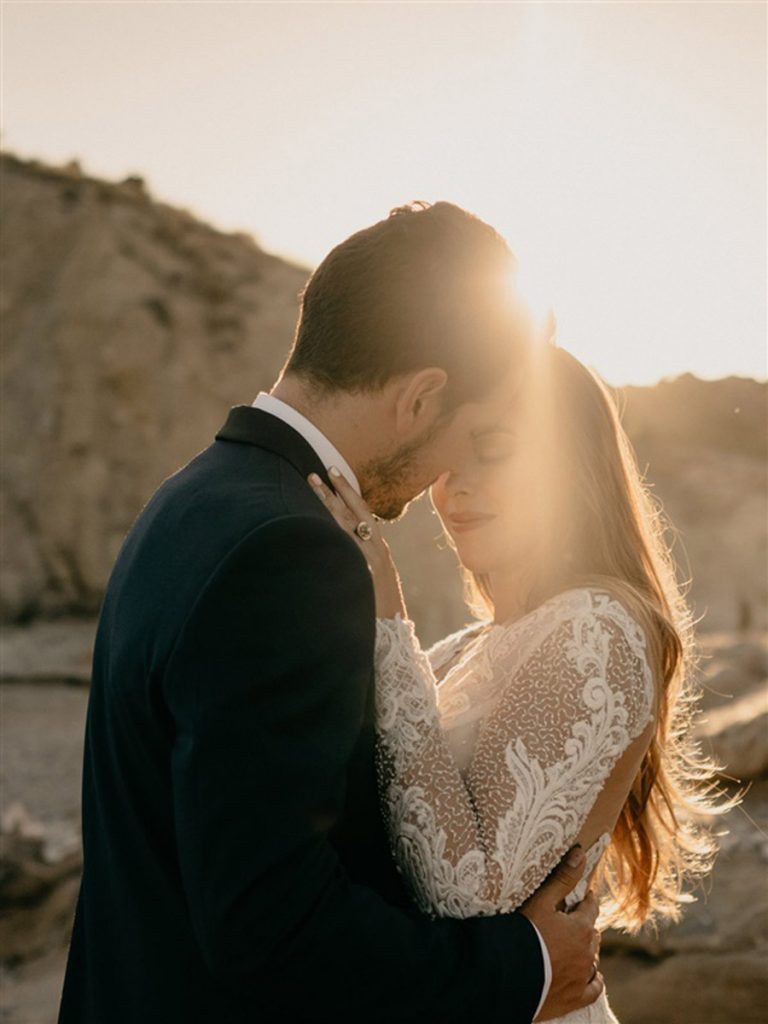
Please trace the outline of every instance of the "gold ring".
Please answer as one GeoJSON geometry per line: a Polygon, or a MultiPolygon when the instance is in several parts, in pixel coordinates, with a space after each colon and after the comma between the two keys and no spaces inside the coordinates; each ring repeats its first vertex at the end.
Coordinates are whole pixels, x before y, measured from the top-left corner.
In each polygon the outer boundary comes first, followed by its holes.
{"type": "Polygon", "coordinates": [[[359,538],[364,541],[369,540],[372,536],[372,529],[369,523],[365,520],[361,521],[355,526],[354,531],[359,538]]]}

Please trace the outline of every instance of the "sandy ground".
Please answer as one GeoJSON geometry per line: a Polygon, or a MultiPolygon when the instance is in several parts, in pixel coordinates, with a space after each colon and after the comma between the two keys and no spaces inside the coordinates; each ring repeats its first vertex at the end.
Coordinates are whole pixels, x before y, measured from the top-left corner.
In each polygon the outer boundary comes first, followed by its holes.
{"type": "MultiPolygon", "coordinates": [[[[32,817],[42,822],[57,846],[66,847],[79,839],[82,750],[87,691],[82,687],[50,683],[19,684],[0,685],[0,712],[3,724],[3,742],[0,751],[0,787],[3,810],[20,800],[32,817]]],[[[5,968],[0,975],[0,1021],[9,1024],[55,1024],[67,950],[62,949],[13,969],[5,968]]]]}
{"type": "MultiPolygon", "coordinates": [[[[766,872],[768,821],[768,782],[754,786],[747,808],[754,824],[742,812],[731,822],[732,838],[726,842],[715,875],[712,895],[690,913],[680,932],[681,938],[676,955],[653,960],[644,955],[615,953],[602,957],[610,1000],[623,1024],[765,1024],[768,1001],[768,957],[766,953],[766,872]]],[[[0,684],[4,740],[0,757],[0,784],[4,809],[21,800],[33,818],[43,821],[55,845],[65,848],[79,837],[82,745],[88,691],[84,687],[43,682],[25,683],[0,684]]],[[[58,949],[25,964],[3,968],[0,974],[0,1023],[5,1024],[55,1024],[67,949],[58,949]]]]}
{"type": "Polygon", "coordinates": [[[23,800],[32,816],[48,823],[79,818],[84,726],[88,694],[85,688],[52,684],[9,684],[0,686],[0,710],[3,720],[3,743],[0,755],[0,780],[3,790],[3,802],[7,804],[15,800],[23,800]]]}

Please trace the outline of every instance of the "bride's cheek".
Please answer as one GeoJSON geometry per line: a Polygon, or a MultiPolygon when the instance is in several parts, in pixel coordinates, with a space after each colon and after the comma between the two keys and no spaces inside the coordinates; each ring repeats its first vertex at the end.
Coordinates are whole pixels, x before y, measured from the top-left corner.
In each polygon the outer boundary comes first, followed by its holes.
{"type": "Polygon", "coordinates": [[[429,496],[433,511],[442,519],[442,510],[444,505],[445,499],[444,481],[447,474],[443,474],[438,480],[433,483],[429,490],[429,496]]]}
{"type": "Polygon", "coordinates": [[[488,498],[489,507],[499,511],[500,516],[505,516],[519,499],[519,488],[518,473],[512,463],[508,462],[489,467],[484,484],[484,490],[488,498]]]}

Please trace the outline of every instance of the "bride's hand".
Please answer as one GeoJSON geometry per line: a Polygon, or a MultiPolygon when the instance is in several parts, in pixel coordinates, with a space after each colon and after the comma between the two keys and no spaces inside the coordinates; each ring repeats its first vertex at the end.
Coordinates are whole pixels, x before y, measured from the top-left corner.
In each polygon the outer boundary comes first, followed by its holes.
{"type": "Polygon", "coordinates": [[[373,578],[376,604],[376,616],[383,618],[391,618],[399,611],[403,618],[407,617],[399,576],[388,545],[373,515],[367,505],[336,467],[331,467],[330,472],[337,494],[333,493],[315,472],[309,475],[308,480],[313,489],[334,517],[339,525],[354,538],[365,556],[373,578]],[[367,524],[370,530],[370,537],[362,526],[361,531],[366,535],[365,540],[355,529],[361,524],[367,524]]]}

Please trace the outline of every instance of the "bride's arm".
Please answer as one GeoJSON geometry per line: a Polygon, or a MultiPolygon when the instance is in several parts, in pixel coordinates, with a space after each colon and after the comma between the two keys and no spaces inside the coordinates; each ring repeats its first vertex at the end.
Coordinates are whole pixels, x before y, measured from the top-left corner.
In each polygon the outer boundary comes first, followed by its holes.
{"type": "Polygon", "coordinates": [[[645,655],[643,633],[623,607],[604,594],[581,590],[581,604],[557,623],[519,669],[513,645],[496,644],[492,668],[503,696],[483,724],[465,784],[446,745],[437,716],[434,675],[409,621],[399,616],[377,620],[376,656],[377,716],[381,788],[394,855],[424,908],[449,916],[465,916],[517,907],[537,888],[580,833],[617,762],[651,722],[652,682],[645,655]]]}
{"type": "Polygon", "coordinates": [[[412,621],[398,613],[390,618],[377,618],[375,649],[377,765],[383,810],[396,864],[413,890],[414,897],[426,913],[455,917],[476,916],[487,878],[483,838],[469,792],[448,749],[439,722],[436,701],[436,680],[427,654],[421,649],[412,621]]]}

